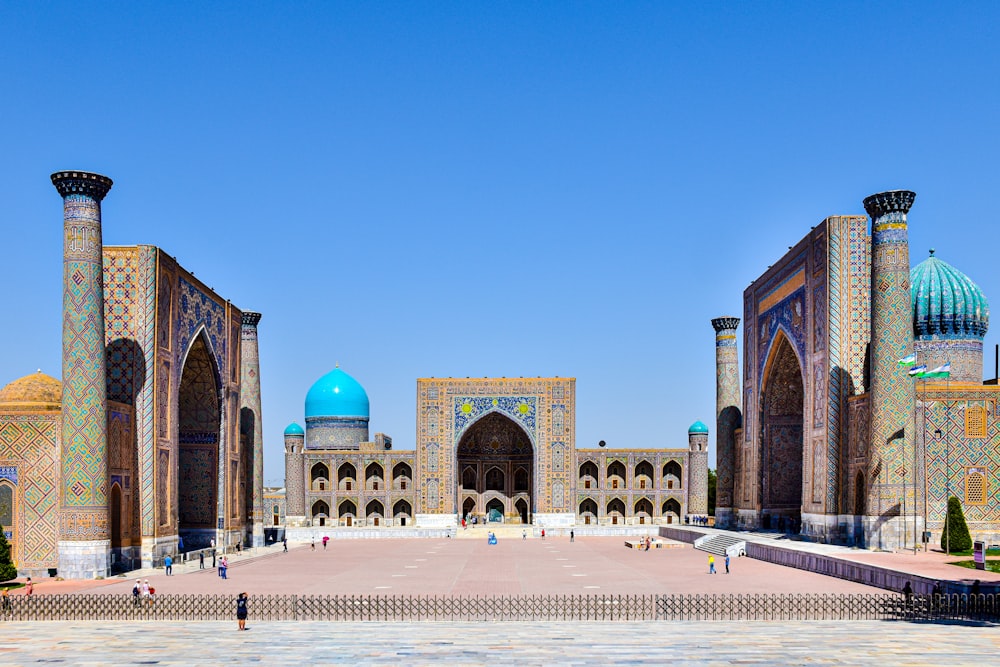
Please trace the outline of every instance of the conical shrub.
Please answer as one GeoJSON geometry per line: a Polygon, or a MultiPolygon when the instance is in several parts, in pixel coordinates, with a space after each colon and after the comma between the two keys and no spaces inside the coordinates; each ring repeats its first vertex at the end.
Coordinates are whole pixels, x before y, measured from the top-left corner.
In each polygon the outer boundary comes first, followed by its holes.
{"type": "Polygon", "coordinates": [[[17,571],[11,560],[10,546],[5,536],[2,525],[0,525],[0,582],[8,581],[17,577],[17,571]]]}
{"type": "Polygon", "coordinates": [[[972,549],[972,542],[960,501],[956,496],[949,497],[947,516],[941,539],[941,550],[960,551],[966,551],[972,549]]]}

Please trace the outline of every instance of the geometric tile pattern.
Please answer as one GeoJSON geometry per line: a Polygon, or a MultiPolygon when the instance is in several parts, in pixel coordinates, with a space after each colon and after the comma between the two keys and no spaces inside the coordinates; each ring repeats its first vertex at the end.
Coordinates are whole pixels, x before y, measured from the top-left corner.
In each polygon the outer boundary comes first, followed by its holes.
{"type": "Polygon", "coordinates": [[[65,512],[61,518],[60,533],[62,539],[91,540],[108,539],[107,516],[106,370],[105,365],[103,275],[100,199],[89,194],[72,193],[64,195],[63,359],[63,412],[61,501],[65,512]]]}
{"type": "Polygon", "coordinates": [[[913,352],[913,338],[907,222],[907,213],[914,200],[914,193],[906,191],[883,192],[866,198],[864,204],[872,219],[871,292],[871,443],[867,478],[871,481],[868,508],[869,515],[903,501],[906,491],[903,484],[907,468],[912,482],[915,396],[914,382],[907,374],[907,368],[897,362],[913,352]]]}
{"type": "Polygon", "coordinates": [[[20,475],[14,475],[15,492],[14,501],[16,526],[12,529],[16,538],[12,545],[12,555],[20,569],[42,569],[55,566],[57,559],[56,549],[59,517],[58,498],[58,468],[60,424],[60,413],[46,414],[3,414],[0,418],[0,461],[0,469],[16,469],[20,475]]]}

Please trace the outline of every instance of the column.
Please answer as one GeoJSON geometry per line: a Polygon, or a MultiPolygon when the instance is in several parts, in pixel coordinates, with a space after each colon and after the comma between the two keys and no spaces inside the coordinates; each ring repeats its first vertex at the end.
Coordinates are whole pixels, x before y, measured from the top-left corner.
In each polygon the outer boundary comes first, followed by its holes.
{"type": "Polygon", "coordinates": [[[63,199],[64,209],[63,348],[62,355],[63,373],[60,506],[59,513],[58,575],[65,578],[91,578],[108,575],[110,570],[110,538],[108,500],[108,469],[105,342],[101,213],[101,202],[112,186],[112,179],[97,174],[69,171],[51,174],[52,182],[63,199]]]}
{"type": "Polygon", "coordinates": [[[263,502],[263,442],[261,416],[260,370],[257,327],[262,315],[256,312],[244,312],[242,316],[241,333],[241,388],[240,392],[241,418],[245,410],[253,415],[252,450],[252,496],[253,504],[252,517],[248,517],[252,523],[252,543],[255,547],[264,545],[263,502]]]}
{"type": "MultiPolygon", "coordinates": [[[[287,428],[284,435],[285,451],[286,522],[286,527],[299,526],[305,525],[305,486],[306,482],[304,452],[305,435],[301,428],[296,424],[297,429],[287,428]]],[[[336,489],[336,471],[331,468],[331,486],[336,489]]],[[[332,516],[335,508],[331,508],[332,516]]]]}
{"type": "Polygon", "coordinates": [[[740,379],[736,332],[740,321],[739,317],[720,317],[710,321],[716,333],[716,402],[717,408],[716,441],[717,473],[716,511],[716,526],[730,528],[735,528],[735,498],[734,483],[736,467],[736,454],[735,431],[742,425],[740,379]]]}
{"type": "Polygon", "coordinates": [[[906,367],[898,362],[913,352],[913,335],[908,244],[907,214],[915,198],[914,192],[899,190],[876,194],[864,199],[864,207],[872,219],[871,282],[870,402],[871,408],[871,439],[867,464],[869,489],[866,524],[866,538],[869,545],[884,548],[900,548],[905,540],[905,519],[902,511],[906,490],[904,480],[909,479],[912,485],[913,466],[915,387],[906,367]]]}

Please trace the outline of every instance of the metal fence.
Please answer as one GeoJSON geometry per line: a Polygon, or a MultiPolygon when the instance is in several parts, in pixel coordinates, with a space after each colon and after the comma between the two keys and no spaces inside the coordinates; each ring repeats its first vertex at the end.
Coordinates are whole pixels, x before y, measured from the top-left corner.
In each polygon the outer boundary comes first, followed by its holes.
{"type": "MultiPolygon", "coordinates": [[[[893,594],[828,594],[760,595],[547,595],[468,597],[410,596],[300,596],[292,595],[250,596],[249,605],[250,619],[257,621],[613,621],[692,620],[721,621],[854,620],[973,620],[988,622],[1000,622],[1000,596],[990,595],[905,596],[893,594]]],[[[153,601],[135,603],[131,595],[73,595],[12,596],[7,607],[0,609],[0,621],[170,621],[229,620],[235,618],[235,597],[227,595],[157,595],[153,601]]]]}

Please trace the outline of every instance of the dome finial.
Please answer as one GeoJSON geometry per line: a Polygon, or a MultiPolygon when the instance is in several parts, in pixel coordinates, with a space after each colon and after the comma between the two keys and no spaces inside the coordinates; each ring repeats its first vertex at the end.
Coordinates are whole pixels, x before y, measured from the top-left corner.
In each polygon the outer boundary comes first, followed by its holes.
{"type": "Polygon", "coordinates": [[[335,368],[339,368],[339,361],[337,362],[335,362],[335,368]]]}
{"type": "Polygon", "coordinates": [[[929,251],[930,256],[934,256],[935,250],[934,248],[931,248],[929,251]]]}

